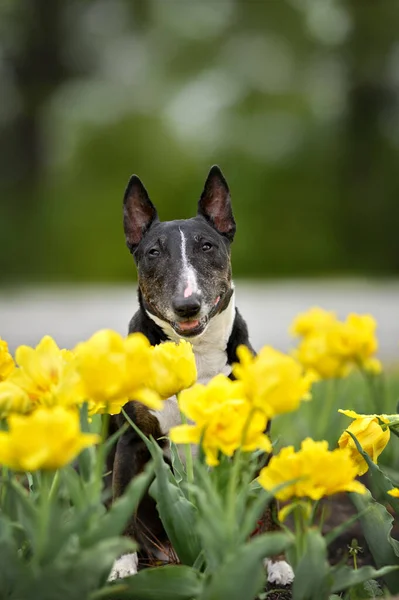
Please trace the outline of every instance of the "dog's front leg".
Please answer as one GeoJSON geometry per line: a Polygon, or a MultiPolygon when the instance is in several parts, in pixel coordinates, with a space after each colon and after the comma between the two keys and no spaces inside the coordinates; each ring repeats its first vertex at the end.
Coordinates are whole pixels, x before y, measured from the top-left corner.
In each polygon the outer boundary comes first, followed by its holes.
{"type": "MultiPolygon", "coordinates": [[[[145,444],[133,428],[129,428],[119,439],[116,448],[112,476],[113,501],[122,495],[132,479],[143,471],[146,464],[150,459],[150,454],[145,444]]],[[[157,513],[155,501],[146,492],[137,509],[131,516],[125,528],[124,534],[136,540],[140,546],[140,554],[149,561],[157,547],[162,545],[167,536],[157,513]]],[[[152,435],[156,440],[161,436],[158,420],[145,407],[134,402],[130,402],[125,408],[129,416],[147,436],[152,435]]],[[[114,579],[136,574],[138,565],[138,558],[136,552],[121,556],[114,564],[111,574],[109,579],[114,579]]],[[[118,425],[122,426],[125,420],[122,416],[118,416],[118,425]]]]}
{"type": "MultiPolygon", "coordinates": [[[[264,560],[264,565],[267,570],[268,578],[268,582],[273,585],[290,586],[294,579],[294,573],[292,567],[286,562],[284,553],[276,556],[269,557],[264,560]]],[[[258,522],[258,526],[254,534],[258,534],[267,533],[273,531],[282,531],[278,519],[278,502],[274,497],[265,510],[261,518],[258,522]]],[[[265,432],[270,436],[271,421],[269,421],[265,432]]],[[[267,466],[273,454],[269,454],[266,461],[261,467],[267,466]]],[[[259,475],[261,469],[260,465],[257,475],[259,475]]]]}
{"type": "MultiPolygon", "coordinates": [[[[286,562],[284,553],[276,556],[266,558],[264,561],[264,565],[267,570],[268,578],[268,582],[273,585],[288,586],[294,581],[294,575],[292,567],[286,562]]],[[[268,533],[274,531],[282,531],[277,518],[278,506],[277,502],[274,498],[264,512],[258,524],[255,534],[268,533]]]]}

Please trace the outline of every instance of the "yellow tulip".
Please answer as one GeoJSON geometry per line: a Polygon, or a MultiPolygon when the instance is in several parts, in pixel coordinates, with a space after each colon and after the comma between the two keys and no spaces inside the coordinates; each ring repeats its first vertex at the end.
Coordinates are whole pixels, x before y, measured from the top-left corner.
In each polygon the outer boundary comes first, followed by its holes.
{"type": "Polygon", "coordinates": [[[152,373],[152,354],[151,347],[146,337],[140,333],[136,333],[124,338],[119,334],[110,330],[101,330],[93,335],[88,341],[81,343],[75,348],[76,360],[76,368],[80,375],[84,396],[89,402],[89,408],[90,414],[107,412],[114,414],[119,413],[124,405],[130,400],[138,400],[152,409],[162,409],[162,402],[158,394],[154,391],[147,389],[146,384],[152,373]]]}
{"type": "Polygon", "coordinates": [[[8,418],[9,432],[0,431],[0,463],[16,471],[55,470],[69,463],[85,448],[100,441],[99,435],[80,433],[79,414],[76,409],[67,409],[61,406],[56,406],[51,408],[40,407],[31,414],[26,416],[13,414],[8,418]]]}
{"type": "Polygon", "coordinates": [[[179,397],[179,405],[181,410],[187,417],[198,425],[206,425],[214,412],[218,410],[219,406],[232,399],[237,399],[242,400],[244,397],[243,385],[239,382],[230,380],[227,376],[220,374],[215,377],[206,385],[200,384],[196,384],[189,389],[182,391],[179,397]]]}
{"type": "Polygon", "coordinates": [[[195,359],[191,343],[181,339],[179,344],[172,342],[166,342],[154,347],[152,351],[152,373],[147,385],[159,394],[162,398],[168,398],[191,386],[196,382],[197,374],[195,359]]]}
{"type": "Polygon", "coordinates": [[[328,442],[324,441],[318,442],[308,438],[302,442],[300,451],[296,452],[292,446],[283,448],[278,455],[272,457],[267,467],[261,470],[258,480],[263,487],[269,491],[278,486],[293,480],[297,480],[276,493],[277,498],[284,501],[294,497],[299,498],[307,497],[316,500],[343,491],[351,491],[359,493],[365,493],[366,489],[361,483],[355,480],[357,473],[357,467],[348,450],[339,448],[332,451],[328,451],[328,442]]]}
{"type": "Polygon", "coordinates": [[[240,346],[237,351],[240,363],[233,366],[233,373],[242,384],[247,398],[252,406],[264,412],[268,419],[280,414],[293,411],[299,407],[301,400],[311,400],[310,389],[315,378],[308,374],[304,374],[302,366],[293,358],[266,345],[255,358],[245,346],[240,346]]]}
{"type": "Polygon", "coordinates": [[[292,334],[302,337],[298,347],[293,354],[305,368],[315,373],[318,377],[324,379],[345,377],[353,367],[358,366],[372,373],[380,373],[382,364],[374,356],[378,346],[377,340],[375,335],[376,323],[372,316],[366,315],[349,314],[345,322],[338,321],[335,314],[315,308],[297,317],[291,329],[292,334]]]}
{"type": "Polygon", "coordinates": [[[376,352],[378,348],[378,344],[375,332],[377,325],[375,319],[370,315],[365,315],[349,314],[346,320],[340,327],[333,331],[334,335],[331,336],[331,352],[340,356],[345,357],[346,360],[365,368],[371,367],[371,371],[376,372],[381,371],[381,365],[373,356],[376,352]]]}
{"type": "Polygon", "coordinates": [[[243,393],[243,386],[238,382],[232,381],[223,375],[217,375],[207,386],[197,384],[181,393],[179,399],[179,404],[183,413],[196,423],[192,425],[182,425],[172,428],[170,432],[170,438],[173,442],[181,444],[197,444],[201,441],[208,465],[213,466],[217,465],[219,461],[219,451],[230,457],[238,448],[249,452],[260,448],[266,452],[271,452],[271,444],[269,438],[264,434],[267,424],[267,418],[265,414],[254,410],[246,400],[243,393]]]}
{"type": "Polygon", "coordinates": [[[18,366],[9,377],[7,382],[14,384],[15,395],[14,404],[21,404],[22,392],[17,392],[17,387],[27,395],[32,404],[31,409],[41,405],[53,406],[60,403],[71,404],[76,404],[81,402],[83,398],[79,394],[79,379],[73,367],[73,354],[66,350],[60,350],[55,341],[49,336],[45,336],[34,349],[25,345],[18,347],[16,351],[16,361],[18,366]]]}
{"type": "Polygon", "coordinates": [[[312,334],[328,327],[335,323],[337,320],[336,314],[318,307],[313,307],[305,312],[298,315],[294,320],[290,328],[291,335],[303,337],[312,334]]]}
{"type": "Polygon", "coordinates": [[[11,355],[8,350],[8,345],[5,341],[0,338],[0,382],[1,382],[8,378],[14,369],[15,365],[14,361],[11,355]]]}
{"type": "Polygon", "coordinates": [[[6,417],[11,413],[21,413],[23,414],[31,411],[34,405],[25,391],[21,388],[10,381],[7,380],[0,383],[0,419],[6,417]]]}
{"type": "Polygon", "coordinates": [[[341,410],[338,411],[354,420],[338,440],[338,444],[340,448],[346,448],[351,452],[352,460],[356,463],[359,475],[363,475],[368,469],[368,465],[357,449],[354,441],[348,432],[350,432],[355,436],[365,452],[369,455],[373,462],[376,463],[379,456],[382,452],[390,439],[390,430],[388,426],[385,430],[381,427],[380,422],[387,424],[391,421],[387,415],[362,415],[350,410],[341,410]]]}
{"type": "Polygon", "coordinates": [[[346,358],[337,353],[333,353],[331,347],[331,332],[337,324],[332,329],[317,331],[312,333],[305,337],[300,343],[297,349],[293,352],[293,356],[302,364],[304,368],[310,372],[314,373],[317,378],[325,379],[340,378],[347,375],[351,367],[346,358]]]}
{"type": "Polygon", "coordinates": [[[388,494],[392,496],[392,497],[399,498],[399,488],[392,488],[392,489],[388,491],[388,494]]]}

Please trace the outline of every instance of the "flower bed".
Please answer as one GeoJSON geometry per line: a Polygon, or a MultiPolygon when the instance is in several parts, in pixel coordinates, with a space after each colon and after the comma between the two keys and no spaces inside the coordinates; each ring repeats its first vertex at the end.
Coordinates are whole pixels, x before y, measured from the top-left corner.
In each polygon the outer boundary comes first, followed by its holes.
{"type": "Polygon", "coordinates": [[[0,598],[52,600],[118,598],[145,600],[247,600],[266,597],[264,559],[284,552],[296,575],[291,591],[294,600],[352,599],[373,597],[384,587],[392,593],[399,592],[399,544],[390,535],[399,503],[398,479],[388,463],[382,470],[376,463],[389,453],[399,432],[399,416],[388,396],[381,365],[377,359],[376,322],[368,315],[352,315],[340,322],[335,314],[317,308],[297,317],[290,331],[299,339],[290,356],[265,346],[255,358],[243,347],[238,350],[239,361],[233,368],[235,382],[221,374],[206,385],[197,384],[195,361],[190,343],[165,343],[153,349],[142,335],[134,334],[124,338],[112,331],[100,331],[71,351],[59,349],[54,340],[46,335],[36,348],[19,347],[13,359],[5,342],[0,340],[0,462],[2,466],[0,496],[0,598]],[[135,542],[121,536],[126,522],[149,486],[179,564],[150,568],[122,580],[107,582],[115,558],[136,549],[135,542]],[[121,413],[147,444],[152,458],[144,473],[135,478],[108,511],[104,508],[110,494],[104,485],[105,457],[122,432],[107,436],[109,414],[121,413]],[[123,410],[130,397],[151,409],[161,410],[165,398],[177,393],[183,423],[169,431],[173,469],[166,464],[156,440],[146,438],[123,410]],[[351,543],[349,564],[328,562],[328,550],[357,518],[377,568],[359,565],[359,547],[351,543]],[[348,492],[355,515],[326,532],[323,528],[325,499],[348,492]],[[253,535],[273,497],[280,501],[279,530],[253,535]],[[341,392],[359,373],[363,381],[354,388],[364,401],[341,392]],[[317,439],[301,434],[304,413],[317,439]],[[345,430],[329,426],[337,419],[346,419],[345,430]],[[190,444],[199,445],[198,456],[192,457],[190,444]],[[275,430],[284,433],[284,440],[275,437],[275,430]],[[272,435],[265,433],[273,418],[272,435]]]}

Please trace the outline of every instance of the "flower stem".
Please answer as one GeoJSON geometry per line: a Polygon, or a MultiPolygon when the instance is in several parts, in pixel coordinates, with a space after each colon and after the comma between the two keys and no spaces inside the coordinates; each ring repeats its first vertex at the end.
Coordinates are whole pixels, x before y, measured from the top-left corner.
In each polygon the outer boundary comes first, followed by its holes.
{"type": "Polygon", "coordinates": [[[33,562],[36,568],[38,568],[43,557],[45,550],[47,540],[49,519],[51,509],[50,502],[50,485],[52,474],[46,471],[41,471],[41,482],[39,493],[39,504],[37,533],[37,540],[36,551],[33,556],[33,562]]]}
{"type": "Polygon", "coordinates": [[[109,427],[110,417],[109,413],[105,412],[102,416],[101,423],[101,441],[96,452],[96,460],[94,472],[94,476],[96,483],[97,494],[100,494],[102,489],[102,484],[103,480],[106,457],[105,444],[107,440],[109,427]]]}
{"type": "Polygon", "coordinates": [[[110,419],[110,415],[107,411],[106,413],[102,414],[101,431],[101,442],[104,443],[106,442],[108,435],[109,425],[110,419]]]}
{"type": "Polygon", "coordinates": [[[303,555],[305,551],[304,542],[304,535],[307,527],[307,523],[303,508],[299,503],[293,511],[294,517],[295,530],[296,550],[296,559],[298,564],[303,555]]]}
{"type": "Polygon", "coordinates": [[[8,487],[6,483],[8,482],[9,476],[9,472],[8,467],[2,465],[1,469],[2,469],[2,479],[0,487],[0,507],[4,509],[6,505],[6,499],[8,487]]]}
{"type": "Polygon", "coordinates": [[[233,525],[237,524],[234,516],[235,510],[236,491],[239,480],[240,467],[241,465],[242,448],[240,447],[234,455],[233,460],[233,466],[231,471],[231,475],[229,480],[228,495],[228,508],[229,520],[233,525]]]}
{"type": "Polygon", "coordinates": [[[319,422],[318,432],[318,436],[321,440],[325,438],[329,429],[329,425],[333,411],[333,406],[335,399],[337,387],[337,379],[330,379],[327,383],[327,390],[326,397],[319,422]]]}
{"type": "Polygon", "coordinates": [[[243,428],[240,447],[238,449],[235,453],[233,459],[233,465],[229,482],[227,503],[229,520],[233,528],[237,525],[235,517],[235,509],[236,493],[239,481],[240,472],[242,455],[242,448],[245,443],[246,437],[253,416],[255,412],[255,408],[252,408],[249,413],[243,428]]]}
{"type": "Polygon", "coordinates": [[[302,537],[299,509],[297,506],[293,511],[294,520],[295,536],[296,558],[296,562],[298,565],[301,557],[302,537]]]}
{"type": "MultiPolygon", "coordinates": [[[[191,449],[191,444],[184,444],[184,448],[186,463],[187,482],[190,484],[194,484],[194,476],[193,461],[191,449]]],[[[187,424],[187,418],[181,410],[180,412],[182,424],[187,424]]],[[[190,497],[190,490],[189,495],[190,497]]]]}
{"type": "Polygon", "coordinates": [[[48,499],[50,504],[51,504],[59,489],[60,483],[60,472],[61,471],[57,470],[53,478],[50,489],[48,499]]]}

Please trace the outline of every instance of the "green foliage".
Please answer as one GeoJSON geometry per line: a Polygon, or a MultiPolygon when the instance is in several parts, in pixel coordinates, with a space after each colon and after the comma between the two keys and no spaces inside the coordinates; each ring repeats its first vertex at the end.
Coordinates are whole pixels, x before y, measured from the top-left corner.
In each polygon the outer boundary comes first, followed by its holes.
{"type": "MultiPolygon", "coordinates": [[[[391,534],[393,518],[382,504],[377,503],[368,491],[367,495],[350,494],[352,500],[358,512],[364,511],[368,507],[366,515],[359,515],[362,530],[377,567],[383,568],[387,565],[396,565],[399,569],[399,549],[398,542],[392,538],[391,534]]],[[[399,592],[399,572],[397,571],[384,576],[384,580],[392,594],[399,592]]]]}
{"type": "MultiPolygon", "coordinates": [[[[396,574],[398,567],[392,564],[377,570],[371,567],[363,567],[359,569],[353,569],[345,565],[329,566],[327,559],[327,540],[316,527],[306,531],[300,538],[297,536],[295,545],[291,546],[288,552],[289,559],[294,568],[295,576],[293,587],[293,600],[317,600],[330,597],[330,594],[347,590],[357,589],[357,594],[361,589],[365,590],[364,585],[371,580],[381,577],[388,577],[396,574]]],[[[367,596],[365,591],[362,597],[366,598],[374,596],[367,596]]],[[[374,590],[372,583],[369,587],[374,590]]],[[[361,496],[356,494],[352,496],[361,496]]]]}
{"type": "Polygon", "coordinates": [[[267,533],[247,541],[256,526],[256,519],[264,512],[273,496],[258,486],[249,485],[254,476],[256,463],[250,455],[238,456],[232,461],[224,457],[216,468],[211,470],[200,460],[195,461],[195,479],[191,482],[184,466],[173,449],[173,460],[179,467],[175,476],[163,459],[160,447],[153,439],[147,440],[125,413],[125,416],[146,443],[152,455],[156,477],[150,491],[157,503],[157,508],[166,531],[180,560],[196,569],[202,569],[205,574],[203,589],[196,600],[235,600],[255,596],[265,582],[266,575],[262,560],[267,556],[277,555],[292,545],[293,537],[287,533],[267,533]],[[238,467],[239,483],[237,488],[231,488],[233,467],[238,467]]]}
{"type": "MultiPolygon", "coordinates": [[[[348,591],[346,600],[377,597],[380,589],[374,580],[383,577],[391,589],[392,581],[396,581],[398,565],[395,556],[396,545],[391,546],[391,555],[384,554],[381,561],[376,563],[382,568],[362,567],[353,569],[345,565],[330,566],[327,560],[327,546],[353,522],[354,517],[342,524],[328,536],[324,537],[317,526],[310,526],[315,514],[309,516],[304,502],[293,505],[296,526],[295,537],[290,533],[268,533],[247,541],[259,515],[263,512],[272,497],[255,484],[250,485],[256,466],[254,459],[238,453],[232,461],[222,456],[219,466],[208,469],[201,459],[194,462],[194,480],[190,481],[186,470],[177,453],[176,448],[172,449],[173,462],[178,466],[176,477],[162,458],[162,452],[157,443],[142,436],[151,452],[155,465],[156,479],[151,489],[165,527],[178,551],[192,567],[193,572],[203,571],[202,588],[197,600],[238,600],[255,597],[262,589],[265,581],[265,570],[262,563],[265,557],[278,554],[284,550],[295,572],[295,577],[292,590],[293,600],[318,600],[329,597],[331,593],[348,591]],[[236,480],[232,473],[238,474],[239,486],[231,489],[231,482],[236,480]],[[176,506],[179,519],[174,516],[176,506]],[[231,504],[232,492],[235,501],[231,504]]],[[[357,516],[365,522],[365,533],[373,524],[372,508],[364,505],[357,516]]],[[[363,495],[351,494],[355,503],[363,501],[363,495]]],[[[387,512],[381,505],[378,509],[387,512]]]]}
{"type": "Polygon", "coordinates": [[[184,566],[175,566],[171,565],[166,567],[158,567],[141,571],[137,575],[123,579],[101,590],[90,595],[89,600],[161,600],[191,600],[194,598],[199,598],[202,591],[204,577],[192,568],[184,566]]]}
{"type": "MultiPolygon", "coordinates": [[[[340,436],[350,422],[348,418],[338,412],[338,409],[350,408],[360,413],[374,414],[389,414],[396,413],[397,405],[399,398],[399,376],[397,372],[385,374],[377,378],[377,390],[372,394],[370,386],[359,373],[353,373],[348,377],[341,380],[317,382],[312,388],[312,402],[302,403],[295,415],[295,428],[292,427],[292,414],[277,416],[272,423],[272,436],[277,442],[277,452],[279,447],[291,444],[298,448],[303,438],[326,439],[329,443],[331,448],[335,446],[340,436]]],[[[390,475],[395,484],[399,484],[399,444],[392,441],[384,450],[379,459],[379,464],[390,467],[390,475]]]]}
{"type": "Polygon", "coordinates": [[[329,567],[327,561],[327,546],[320,532],[316,530],[309,530],[303,537],[304,550],[297,561],[293,550],[290,551],[289,556],[294,567],[296,575],[293,586],[293,600],[315,600],[318,598],[326,597],[330,590],[328,585],[329,567]]]}
{"type": "Polygon", "coordinates": [[[157,443],[154,442],[151,449],[156,475],[156,479],[150,491],[157,502],[157,508],[168,536],[181,562],[188,565],[193,565],[201,551],[201,547],[199,543],[197,531],[197,511],[194,505],[188,500],[170,471],[170,468],[163,459],[162,452],[157,443]]]}
{"type": "Polygon", "coordinates": [[[102,476],[102,470],[98,468],[97,461],[103,466],[103,458],[101,450],[94,455],[94,468],[88,481],[71,467],[66,467],[56,474],[36,473],[33,479],[33,490],[29,492],[10,474],[1,482],[0,517],[0,544],[1,550],[0,573],[0,600],[85,600],[90,593],[104,586],[114,561],[119,555],[135,549],[135,544],[130,540],[121,536],[125,524],[153,477],[151,465],[140,475],[131,482],[123,497],[117,500],[109,512],[105,510],[102,498],[102,487],[96,479],[102,476]]]}
{"type": "Polygon", "coordinates": [[[240,600],[255,597],[256,593],[260,591],[265,581],[265,571],[262,558],[285,551],[292,541],[285,533],[268,533],[255,538],[245,545],[238,546],[235,552],[227,553],[217,570],[211,574],[198,600],[240,600]]]}
{"type": "MultiPolygon", "coordinates": [[[[382,579],[392,594],[399,591],[399,542],[392,537],[393,517],[383,505],[389,503],[395,513],[399,515],[399,501],[387,494],[393,483],[383,469],[373,463],[353,435],[354,442],[368,464],[371,487],[382,505],[370,494],[350,494],[358,513],[323,537],[315,503],[305,498],[293,499],[288,511],[294,518],[294,532],[282,525],[282,531],[251,536],[274,495],[293,481],[289,481],[267,493],[256,479],[262,452],[246,453],[239,449],[232,457],[221,455],[219,464],[211,468],[206,465],[202,450],[191,464],[182,462],[177,446],[171,445],[173,470],[164,460],[161,448],[153,438],[147,439],[124,412],[127,420],[148,446],[152,460],[143,473],[136,477],[108,511],[104,507],[103,477],[106,453],[122,432],[118,432],[96,448],[89,448],[78,457],[79,472],[69,465],[54,473],[41,471],[22,477],[3,467],[0,491],[0,600],[158,600],[161,596],[166,600],[250,600],[263,591],[267,575],[263,559],[285,552],[295,574],[292,590],[293,600],[363,600],[381,597],[382,592],[378,581],[382,579]],[[121,554],[136,549],[135,543],[121,536],[127,521],[148,488],[155,500],[160,517],[181,564],[144,570],[135,576],[111,583],[106,581],[114,561],[121,554]],[[355,520],[359,519],[365,537],[377,567],[352,568],[342,564],[331,566],[327,558],[328,546],[355,520]]],[[[369,398],[383,413],[387,405],[377,385],[375,396],[369,398]]],[[[330,411],[340,389],[335,385],[324,399],[330,411]]],[[[82,430],[88,431],[87,410],[81,410],[82,430]]],[[[348,389],[360,389],[352,386],[356,380],[351,379],[348,389]]],[[[317,395],[327,389],[319,385],[317,395]]],[[[99,429],[99,422],[90,426],[99,429]]]]}
{"type": "Polygon", "coordinates": [[[347,595],[347,600],[362,600],[379,598],[385,595],[377,581],[370,579],[370,580],[360,584],[353,586],[349,591],[347,595]]]}

